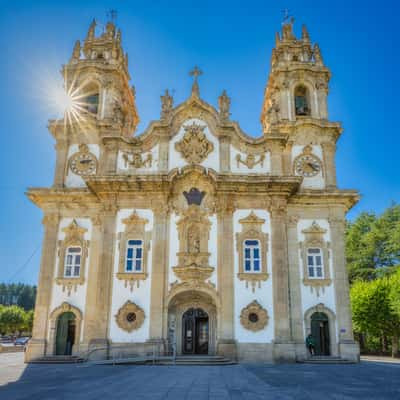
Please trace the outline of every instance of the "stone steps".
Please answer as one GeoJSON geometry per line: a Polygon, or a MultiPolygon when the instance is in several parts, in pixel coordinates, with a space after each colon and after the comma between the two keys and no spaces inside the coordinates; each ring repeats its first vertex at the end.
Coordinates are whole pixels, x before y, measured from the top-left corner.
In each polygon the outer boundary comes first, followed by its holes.
{"type": "Polygon", "coordinates": [[[336,356],[313,356],[304,360],[300,360],[296,361],[299,363],[310,364],[353,364],[356,362],[354,361],[349,360],[336,356]]]}
{"type": "Polygon", "coordinates": [[[162,361],[157,364],[163,365],[202,365],[206,366],[219,365],[231,365],[236,364],[236,362],[222,356],[180,356],[176,358],[175,363],[171,360],[172,361],[162,361]]]}
{"type": "Polygon", "coordinates": [[[84,362],[84,359],[79,357],[80,356],[46,356],[30,361],[30,363],[35,364],[67,364],[80,363],[84,362]]]}

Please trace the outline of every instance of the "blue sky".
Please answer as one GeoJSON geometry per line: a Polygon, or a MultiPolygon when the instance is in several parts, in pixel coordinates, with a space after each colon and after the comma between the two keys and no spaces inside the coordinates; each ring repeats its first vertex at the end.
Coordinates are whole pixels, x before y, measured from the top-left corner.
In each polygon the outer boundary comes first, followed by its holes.
{"type": "Polygon", "coordinates": [[[189,95],[191,81],[187,73],[196,63],[205,73],[200,79],[201,96],[216,106],[218,96],[224,88],[232,98],[232,119],[239,121],[244,131],[253,136],[262,134],[259,119],[275,32],[280,29],[283,9],[287,7],[296,18],[295,30],[299,35],[302,23],[307,24],[312,40],[319,42],[325,62],[332,72],[329,100],[330,120],[343,122],[344,132],[338,144],[337,163],[338,184],[342,188],[358,188],[363,199],[349,214],[350,219],[366,210],[379,213],[392,202],[400,200],[399,133],[398,117],[400,113],[399,92],[399,5],[394,1],[256,1],[109,1],[70,1],[0,1],[0,91],[2,155],[0,161],[2,175],[0,183],[0,266],[0,281],[21,281],[35,284],[38,275],[42,237],[41,212],[23,195],[28,186],[48,186],[52,184],[55,157],[53,140],[46,127],[48,119],[56,116],[47,99],[45,87],[47,82],[59,79],[60,66],[69,60],[75,39],[84,39],[90,22],[94,17],[105,24],[107,10],[118,10],[117,25],[122,28],[123,47],[129,54],[129,68],[137,93],[137,105],[141,121],[138,132],[142,132],[150,120],[159,118],[160,95],[166,87],[173,92],[176,104],[182,101],[189,95]]]}

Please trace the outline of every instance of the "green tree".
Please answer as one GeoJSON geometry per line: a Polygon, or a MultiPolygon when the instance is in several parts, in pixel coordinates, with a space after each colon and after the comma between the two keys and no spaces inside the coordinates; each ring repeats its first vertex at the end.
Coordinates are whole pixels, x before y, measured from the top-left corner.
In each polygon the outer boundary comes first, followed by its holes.
{"type": "Polygon", "coordinates": [[[392,337],[392,355],[395,356],[398,351],[398,344],[400,333],[400,315],[395,310],[393,303],[394,292],[393,287],[395,283],[393,277],[383,277],[373,281],[367,282],[360,281],[353,284],[350,292],[353,316],[353,322],[355,330],[360,333],[367,333],[376,336],[386,335],[392,337]]]}
{"type": "Polygon", "coordinates": [[[8,333],[14,334],[14,333],[22,331],[26,325],[27,320],[26,319],[26,315],[25,311],[21,308],[17,306],[3,306],[0,310],[0,330],[3,334],[8,333]]]}

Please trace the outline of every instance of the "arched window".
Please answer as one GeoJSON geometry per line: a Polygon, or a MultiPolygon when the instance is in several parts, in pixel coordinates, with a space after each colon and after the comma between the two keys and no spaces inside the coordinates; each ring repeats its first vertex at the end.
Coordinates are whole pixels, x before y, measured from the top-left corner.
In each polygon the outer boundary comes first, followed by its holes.
{"type": "Polygon", "coordinates": [[[297,87],[296,87],[294,95],[295,99],[295,112],[296,116],[305,116],[310,115],[309,97],[307,88],[303,86],[299,86],[297,87]]]}
{"type": "Polygon", "coordinates": [[[261,261],[260,242],[259,240],[251,239],[246,239],[244,242],[244,272],[261,272],[261,261]]]}
{"type": "Polygon", "coordinates": [[[74,247],[68,247],[66,252],[65,261],[64,277],[71,277],[76,278],[80,276],[82,249],[81,247],[77,247],[73,246],[74,247]]]}
{"type": "Polygon", "coordinates": [[[324,279],[323,257],[321,248],[308,248],[307,251],[307,257],[308,277],[311,279],[324,279]]]}
{"type": "Polygon", "coordinates": [[[99,103],[99,90],[96,84],[92,84],[85,86],[80,97],[79,104],[84,110],[91,114],[97,115],[96,114],[98,113],[99,103]]]}

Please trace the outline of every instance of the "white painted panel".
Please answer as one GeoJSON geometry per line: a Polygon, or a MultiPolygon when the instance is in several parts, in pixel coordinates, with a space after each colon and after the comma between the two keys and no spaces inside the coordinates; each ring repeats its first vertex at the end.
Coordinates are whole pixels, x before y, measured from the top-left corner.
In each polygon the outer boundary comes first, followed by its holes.
{"type": "MultiPolygon", "coordinates": [[[[149,337],[150,304],[152,269],[152,241],[150,241],[150,248],[147,254],[147,270],[148,276],[146,280],[140,282],[139,288],[135,285],[132,292],[129,284],[125,288],[125,281],[115,278],[118,271],[119,257],[119,240],[117,240],[115,248],[114,269],[113,281],[112,300],[110,319],[110,339],[114,342],[139,342],[145,342],[149,337]],[[143,325],[138,329],[131,332],[127,332],[119,328],[116,322],[115,316],[117,315],[118,311],[128,300],[135,303],[143,309],[145,314],[145,319],[143,325]]],[[[132,209],[121,209],[117,215],[116,233],[118,238],[118,233],[125,231],[125,226],[121,221],[130,216],[134,210],[132,209]]],[[[135,209],[140,218],[145,218],[149,221],[145,227],[147,233],[153,229],[153,211],[144,209],[135,209]]]]}
{"type": "Polygon", "coordinates": [[[245,210],[237,210],[234,214],[234,230],[235,234],[234,253],[234,294],[235,298],[234,313],[235,338],[238,342],[253,343],[270,343],[274,337],[274,325],[272,275],[271,233],[270,214],[265,210],[254,210],[249,209],[245,210]],[[238,279],[237,275],[239,271],[239,256],[237,251],[236,234],[240,232],[242,226],[239,222],[239,220],[248,216],[252,210],[258,217],[266,220],[262,227],[262,231],[269,235],[267,259],[267,271],[270,277],[265,281],[261,281],[261,289],[257,285],[254,294],[250,285],[246,289],[246,282],[238,279]],[[240,322],[240,315],[243,308],[255,300],[258,301],[262,307],[266,309],[268,313],[269,319],[267,326],[262,330],[257,332],[253,332],[244,328],[240,322]]]}
{"type": "MultiPolygon", "coordinates": [[[[319,189],[323,189],[325,186],[325,181],[321,170],[316,176],[312,177],[304,177],[302,184],[302,188],[319,189]]],[[[292,148],[292,160],[294,161],[296,157],[303,153],[304,146],[300,145],[294,145],[292,148]]],[[[320,145],[312,145],[312,153],[320,159],[323,164],[323,153],[322,149],[320,145]]],[[[292,167],[293,169],[293,164],[292,167]]]]}
{"type": "Polygon", "coordinates": [[[178,132],[172,139],[169,144],[169,169],[180,168],[188,164],[188,163],[175,148],[175,144],[181,140],[185,133],[184,126],[189,125],[195,123],[202,126],[206,126],[204,132],[208,140],[213,143],[214,149],[208,156],[200,165],[204,166],[206,168],[211,168],[215,170],[215,171],[219,171],[219,142],[217,138],[212,134],[209,128],[205,122],[197,118],[193,118],[185,121],[180,128],[178,132]]]}
{"type": "MultiPolygon", "coordinates": [[[[306,286],[302,283],[301,286],[302,308],[303,316],[308,309],[322,303],[336,314],[335,298],[334,283],[332,282],[330,286],[325,287],[324,290],[320,290],[319,296],[314,288],[312,292],[310,286],[306,286]]],[[[324,219],[319,219],[315,220],[309,219],[301,219],[297,225],[299,241],[303,242],[305,238],[302,230],[309,228],[314,221],[322,228],[328,230],[324,235],[324,239],[327,243],[331,241],[329,222],[324,219]]],[[[298,251],[301,282],[304,280],[303,264],[300,249],[298,251]]],[[[332,253],[329,249],[329,266],[331,279],[333,277],[333,272],[332,253]]],[[[335,325],[335,331],[337,335],[337,330],[335,325]]],[[[308,327],[304,327],[305,331],[308,327]]]]}
{"type": "MultiPolygon", "coordinates": [[[[246,174],[269,174],[271,171],[271,161],[270,152],[264,153],[265,158],[262,164],[260,163],[256,165],[251,169],[246,166],[245,164],[238,162],[237,157],[239,156],[242,161],[245,161],[247,156],[246,153],[241,152],[235,148],[231,144],[230,149],[231,172],[235,173],[246,174]]],[[[256,161],[260,160],[260,154],[255,156],[256,161]]]]}
{"type": "Polygon", "coordinates": [[[168,279],[169,285],[179,280],[175,274],[172,268],[178,265],[178,259],[177,254],[179,251],[179,239],[178,230],[176,225],[179,220],[178,214],[172,213],[170,217],[170,221],[169,254],[168,279]]]}
{"type": "Polygon", "coordinates": [[[150,151],[144,152],[142,154],[142,160],[145,161],[150,153],[152,158],[151,166],[142,167],[136,169],[131,166],[124,160],[123,155],[127,152],[121,151],[118,152],[117,163],[117,168],[119,173],[130,174],[136,174],[153,173],[158,171],[159,167],[159,145],[155,145],[150,151]]]}
{"type": "MultiPolygon", "coordinates": [[[[65,181],[65,185],[68,187],[87,187],[82,177],[72,172],[69,167],[69,163],[67,161],[67,168],[68,168],[65,181]]],[[[89,152],[93,153],[96,157],[99,161],[100,154],[100,150],[99,145],[95,144],[88,144],[89,152]]],[[[69,160],[71,156],[79,151],[79,144],[72,144],[69,148],[68,153],[67,160],[69,160]]]]}
{"type": "MultiPolygon", "coordinates": [[[[56,308],[60,306],[64,301],[76,307],[81,311],[84,317],[86,298],[87,281],[91,278],[88,276],[91,254],[90,249],[90,245],[89,243],[88,255],[84,269],[85,277],[85,282],[81,285],[77,285],[77,289],[72,288],[70,296],[67,290],[63,291],[62,286],[57,284],[53,281],[52,294],[50,304],[50,313],[56,308]]],[[[87,231],[84,236],[84,239],[90,241],[92,233],[92,226],[90,218],[76,218],[75,220],[80,227],[87,229],[87,231]]],[[[70,224],[73,220],[73,218],[61,218],[57,240],[62,240],[65,238],[65,234],[62,230],[70,224]]],[[[54,268],[54,277],[58,277],[58,270],[60,259],[58,255],[58,245],[57,250],[56,262],[54,268]]]]}

